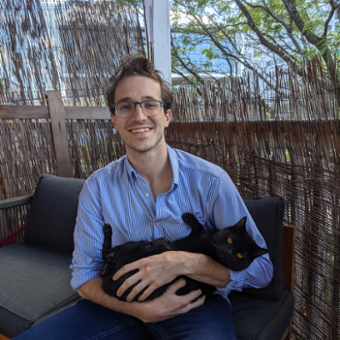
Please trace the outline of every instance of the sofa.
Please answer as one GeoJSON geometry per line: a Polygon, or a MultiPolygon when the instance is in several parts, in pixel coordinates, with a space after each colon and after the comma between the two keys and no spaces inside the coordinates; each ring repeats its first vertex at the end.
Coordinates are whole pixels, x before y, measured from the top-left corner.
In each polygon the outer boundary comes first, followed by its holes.
{"type": "MultiPolygon", "coordinates": [[[[81,298],[70,286],[71,272],[70,268],[73,246],[73,233],[77,211],[78,197],[84,183],[82,179],[64,178],[46,174],[40,177],[34,195],[0,201],[0,214],[5,214],[7,210],[20,205],[29,205],[23,241],[0,248],[0,334],[12,338],[52,315],[77,302],[81,298]]],[[[239,339],[277,340],[289,339],[294,308],[294,296],[292,290],[293,236],[286,238],[288,253],[288,261],[282,257],[284,200],[278,197],[244,198],[245,203],[266,241],[274,268],[274,279],[265,289],[245,289],[241,292],[231,292],[230,297],[232,305],[232,314],[239,339]]]]}

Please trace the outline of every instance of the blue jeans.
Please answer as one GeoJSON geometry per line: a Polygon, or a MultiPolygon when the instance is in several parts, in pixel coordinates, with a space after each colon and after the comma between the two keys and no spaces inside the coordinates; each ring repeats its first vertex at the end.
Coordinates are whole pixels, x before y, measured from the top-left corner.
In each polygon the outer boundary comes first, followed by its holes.
{"type": "Polygon", "coordinates": [[[236,340],[236,334],[231,316],[229,303],[222,297],[218,294],[207,297],[204,305],[190,311],[187,313],[159,323],[144,323],[133,317],[124,314],[118,313],[86,300],[82,300],[75,305],[60,312],[43,321],[15,338],[15,340],[95,340],[103,339],[122,340],[207,340],[236,340]]]}

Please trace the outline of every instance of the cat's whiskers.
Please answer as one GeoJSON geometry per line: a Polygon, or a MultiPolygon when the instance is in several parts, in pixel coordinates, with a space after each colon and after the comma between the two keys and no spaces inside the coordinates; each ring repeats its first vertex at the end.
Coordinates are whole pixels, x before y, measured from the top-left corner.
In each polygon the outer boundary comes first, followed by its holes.
{"type": "Polygon", "coordinates": [[[208,241],[215,247],[218,248],[223,246],[218,240],[212,239],[208,241]]]}

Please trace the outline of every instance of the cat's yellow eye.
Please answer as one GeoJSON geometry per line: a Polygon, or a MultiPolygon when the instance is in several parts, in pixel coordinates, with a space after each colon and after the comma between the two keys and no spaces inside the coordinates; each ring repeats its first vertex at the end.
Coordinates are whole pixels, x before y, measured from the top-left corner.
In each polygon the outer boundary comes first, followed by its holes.
{"type": "Polygon", "coordinates": [[[229,244],[233,243],[233,241],[231,237],[230,236],[227,240],[227,241],[229,244]]]}
{"type": "Polygon", "coordinates": [[[241,259],[243,258],[243,255],[240,253],[238,253],[237,256],[240,260],[241,259]]]}

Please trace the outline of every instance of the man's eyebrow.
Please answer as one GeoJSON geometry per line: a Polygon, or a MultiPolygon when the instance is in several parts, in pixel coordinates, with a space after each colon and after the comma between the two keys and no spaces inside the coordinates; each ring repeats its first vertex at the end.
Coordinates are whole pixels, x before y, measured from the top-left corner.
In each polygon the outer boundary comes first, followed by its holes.
{"type": "Polygon", "coordinates": [[[125,98],[121,98],[117,103],[119,103],[127,101],[132,101],[130,97],[123,97],[125,98]]]}
{"type": "Polygon", "coordinates": [[[147,100],[151,99],[149,100],[157,100],[155,97],[151,96],[144,96],[142,98],[147,100]]]}
{"type": "MultiPolygon", "coordinates": [[[[133,102],[131,98],[132,97],[123,97],[125,98],[121,98],[117,103],[126,102],[126,101],[131,102],[133,102]]],[[[141,100],[143,101],[144,100],[159,100],[155,98],[156,97],[150,96],[142,96],[141,100]]]]}

